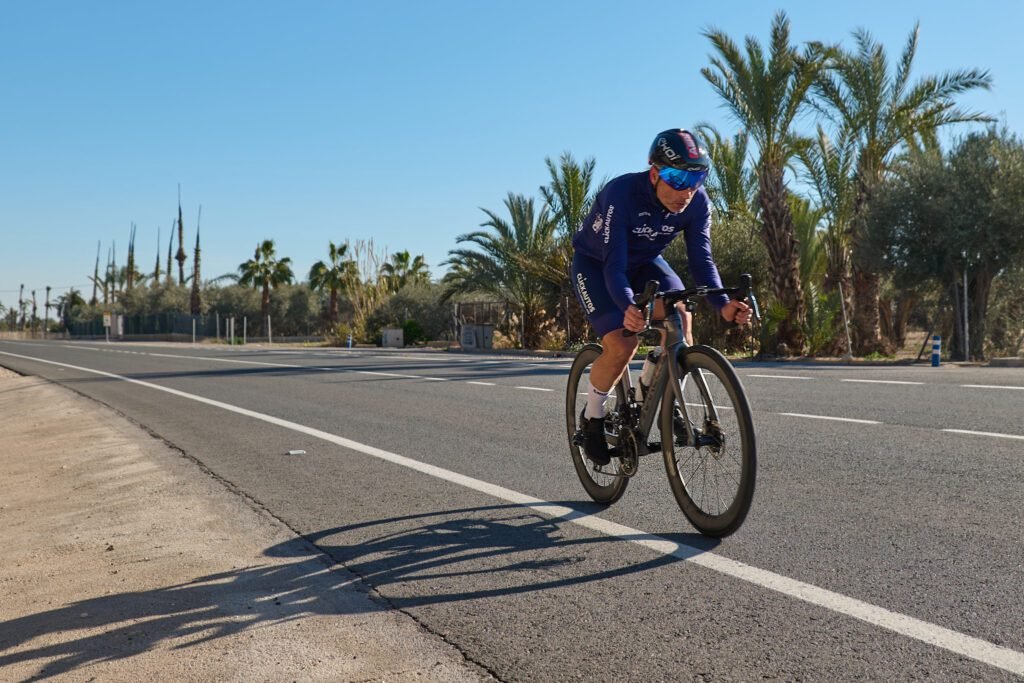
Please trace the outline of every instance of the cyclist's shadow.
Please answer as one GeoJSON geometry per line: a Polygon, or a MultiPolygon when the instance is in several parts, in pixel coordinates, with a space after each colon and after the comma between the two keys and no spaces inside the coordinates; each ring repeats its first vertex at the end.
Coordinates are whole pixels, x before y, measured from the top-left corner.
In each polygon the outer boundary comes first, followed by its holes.
{"type": "Polygon", "coordinates": [[[0,621],[0,667],[38,661],[40,666],[32,681],[59,676],[96,662],[130,658],[170,641],[180,650],[263,626],[320,615],[364,613],[384,609],[378,603],[344,592],[359,581],[343,570],[348,569],[398,608],[498,597],[545,590],[647,571],[711,550],[717,541],[694,534],[669,534],[647,538],[676,543],[677,551],[669,555],[640,551],[651,558],[632,565],[637,553],[615,553],[615,545],[632,539],[598,534],[566,521],[601,510],[599,506],[575,502],[550,504],[553,516],[545,516],[527,506],[504,504],[432,512],[360,522],[314,532],[267,548],[263,553],[280,561],[193,577],[185,582],[145,589],[116,591],[0,621]],[[345,565],[342,571],[328,571],[331,560],[345,565]]]}
{"type": "MultiPolygon", "coordinates": [[[[267,555],[295,557],[311,550],[308,542],[385,595],[393,606],[400,608],[545,590],[643,572],[712,550],[720,541],[694,533],[675,533],[658,535],[608,536],[569,524],[565,519],[542,515],[532,508],[511,503],[432,512],[362,522],[323,530],[267,549],[267,555]],[[674,542],[675,552],[659,554],[637,563],[632,552],[627,560],[615,548],[636,539],[674,542]]],[[[552,509],[570,509],[569,518],[583,517],[603,508],[589,503],[550,502],[552,509]]]]}

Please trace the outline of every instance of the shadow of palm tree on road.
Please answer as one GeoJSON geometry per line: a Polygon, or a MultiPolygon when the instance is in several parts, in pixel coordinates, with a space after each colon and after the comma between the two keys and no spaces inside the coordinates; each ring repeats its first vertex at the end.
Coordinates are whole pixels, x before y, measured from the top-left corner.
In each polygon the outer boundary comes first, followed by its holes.
{"type": "MultiPolygon", "coordinates": [[[[93,663],[128,658],[165,644],[181,650],[248,630],[312,616],[369,613],[386,608],[365,595],[366,585],[377,590],[393,606],[401,609],[437,603],[472,600],[546,590],[641,572],[680,561],[679,557],[660,555],[633,565],[610,547],[624,539],[594,535],[522,506],[502,504],[367,521],[323,530],[267,548],[264,554],[282,562],[204,575],[186,583],[148,590],[124,592],[87,599],[0,623],[0,667],[36,660],[45,665],[29,680],[45,680],[93,663]],[[596,571],[585,568],[587,549],[607,544],[596,571]],[[333,571],[326,555],[353,573],[333,571]]],[[[678,543],[683,557],[712,550],[716,542],[694,534],[670,534],[659,537],[678,543]]],[[[575,517],[598,511],[600,506],[571,502],[550,505],[573,508],[575,517]]]]}

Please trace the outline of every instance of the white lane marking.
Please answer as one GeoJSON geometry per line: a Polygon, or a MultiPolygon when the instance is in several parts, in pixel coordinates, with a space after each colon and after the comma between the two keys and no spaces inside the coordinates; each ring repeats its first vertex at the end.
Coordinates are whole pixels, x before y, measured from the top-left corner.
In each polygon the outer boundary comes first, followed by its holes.
{"type": "Polygon", "coordinates": [[[1020,440],[1024,440],[1024,435],[1018,435],[998,433],[967,430],[953,429],[942,429],[941,431],[953,433],[1004,438],[1020,440]]]}
{"type": "Polygon", "coordinates": [[[748,374],[745,376],[752,377],[764,378],[783,379],[806,380],[815,379],[811,377],[801,376],[777,375],[755,374],[748,374]]]}
{"type": "Polygon", "coordinates": [[[448,379],[447,378],[427,377],[419,377],[422,379],[428,381],[448,381],[448,379]]]}
{"type": "Polygon", "coordinates": [[[496,386],[496,383],[477,381],[467,381],[466,383],[475,385],[486,386],[496,386]]]}
{"type": "Polygon", "coordinates": [[[195,360],[204,360],[208,361],[230,363],[274,367],[299,368],[308,367],[301,365],[240,360],[236,359],[229,359],[212,357],[192,356],[170,354],[152,353],[147,354],[140,354],[156,357],[195,360]]]}
{"type": "MultiPolygon", "coordinates": [[[[719,405],[715,405],[716,410],[735,410],[734,407],[730,406],[719,405]]],[[[704,408],[706,404],[702,403],[696,403],[686,402],[685,405],[693,407],[704,408]]]]}
{"type": "Polygon", "coordinates": [[[838,417],[795,413],[776,413],[780,415],[806,418],[826,420],[850,422],[864,424],[883,424],[882,422],[871,420],[838,417]]]}
{"type": "Polygon", "coordinates": [[[1020,386],[992,385],[983,385],[965,384],[959,386],[966,388],[996,389],[1024,390],[1024,387],[1020,386]]]}
{"type": "Polygon", "coordinates": [[[555,390],[548,388],[544,388],[525,386],[515,386],[514,388],[519,389],[536,391],[551,392],[555,390]]]}
{"type": "Polygon", "coordinates": [[[923,385],[925,382],[911,381],[883,380],[859,379],[840,379],[841,382],[869,383],[882,384],[907,385],[923,385]]]}
{"type": "Polygon", "coordinates": [[[297,423],[182,391],[94,369],[0,351],[0,354],[50,365],[83,371],[145,387],[249,417],[353,450],[538,512],[696,565],[862,621],[1019,675],[1024,675],[1024,653],[797,580],[652,534],[506,488],[297,423]]]}
{"type": "Polygon", "coordinates": [[[362,374],[376,376],[392,377],[403,378],[411,378],[420,379],[420,376],[392,373],[360,370],[356,370],[357,374],[362,374]]]}

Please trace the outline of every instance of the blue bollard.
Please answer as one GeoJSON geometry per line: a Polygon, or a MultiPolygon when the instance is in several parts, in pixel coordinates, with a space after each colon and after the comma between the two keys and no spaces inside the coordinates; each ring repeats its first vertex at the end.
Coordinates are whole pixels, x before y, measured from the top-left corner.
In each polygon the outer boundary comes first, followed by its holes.
{"type": "Polygon", "coordinates": [[[932,339],[932,346],[931,367],[940,367],[941,340],[941,335],[934,335],[932,339]]]}
{"type": "Polygon", "coordinates": [[[351,349],[352,347],[352,337],[351,332],[348,336],[348,348],[351,349]]]}

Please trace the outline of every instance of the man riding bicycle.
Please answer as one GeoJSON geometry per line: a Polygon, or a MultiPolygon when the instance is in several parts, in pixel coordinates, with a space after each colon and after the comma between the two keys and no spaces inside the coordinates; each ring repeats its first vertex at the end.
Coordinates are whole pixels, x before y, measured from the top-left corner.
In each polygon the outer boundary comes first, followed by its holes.
{"type": "MultiPolygon", "coordinates": [[[[573,237],[574,255],[571,274],[577,296],[604,349],[591,368],[586,407],[581,422],[584,433],[584,450],[595,465],[602,466],[611,461],[605,434],[605,402],[609,392],[628,365],[640,342],[636,336],[622,336],[623,329],[638,333],[645,328],[645,316],[635,304],[635,294],[650,280],[658,280],[660,291],[683,289],[683,283],[661,254],[678,234],[684,234],[690,271],[697,285],[716,289],[723,286],[711,253],[710,234],[711,204],[702,185],[710,169],[711,159],[692,132],[673,128],[657,134],[650,148],[648,171],[622,175],[611,180],[598,195],[591,210],[573,237]]],[[[750,320],[750,306],[722,295],[707,299],[726,321],[744,325],[750,320]]],[[[692,344],[690,317],[680,302],[687,343],[692,344]]],[[[657,302],[653,318],[663,320],[665,313],[661,302],[657,302]]]]}

